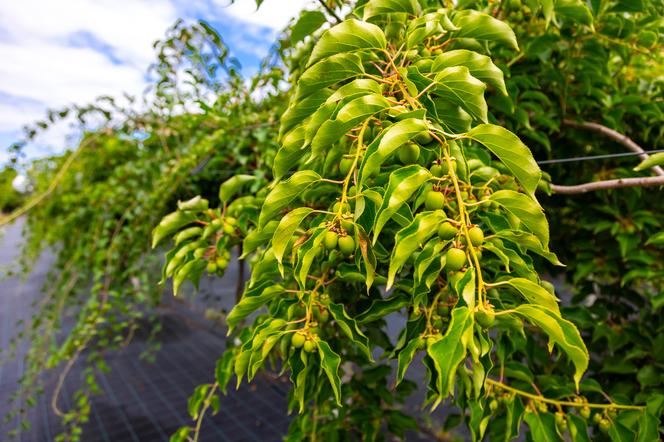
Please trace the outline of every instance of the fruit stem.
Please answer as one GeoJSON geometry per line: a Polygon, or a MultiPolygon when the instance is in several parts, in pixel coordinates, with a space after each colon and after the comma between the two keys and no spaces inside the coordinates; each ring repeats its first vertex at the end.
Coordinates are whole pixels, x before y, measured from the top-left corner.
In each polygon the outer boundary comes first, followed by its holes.
{"type": "Polygon", "coordinates": [[[511,392],[518,395],[540,402],[552,404],[558,406],[558,407],[565,406],[581,408],[585,407],[601,409],[612,409],[635,410],[641,411],[645,410],[646,406],[626,405],[621,405],[613,403],[607,404],[600,404],[583,402],[563,401],[547,398],[541,395],[533,394],[510,386],[490,378],[486,378],[486,383],[496,387],[496,388],[511,392]]]}
{"type": "Polygon", "coordinates": [[[348,200],[347,195],[348,186],[351,178],[357,166],[359,159],[360,152],[364,149],[363,142],[365,132],[368,126],[368,124],[371,118],[367,118],[364,122],[359,133],[357,141],[357,146],[355,155],[353,163],[348,172],[346,177],[343,182],[342,193],[338,211],[335,218],[342,219],[342,212],[344,204],[348,200]]]}

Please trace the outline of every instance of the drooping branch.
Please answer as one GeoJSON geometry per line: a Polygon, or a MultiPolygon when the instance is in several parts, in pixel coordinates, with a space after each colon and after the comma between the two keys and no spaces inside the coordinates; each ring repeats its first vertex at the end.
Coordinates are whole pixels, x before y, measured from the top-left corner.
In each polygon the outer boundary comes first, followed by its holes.
{"type": "Polygon", "coordinates": [[[551,188],[554,193],[561,194],[577,194],[600,190],[630,187],[641,187],[664,186],[664,176],[658,176],[654,177],[646,177],[624,178],[593,182],[569,186],[551,184],[551,188]]]}
{"type": "MultiPolygon", "coordinates": [[[[643,160],[647,159],[649,156],[639,145],[630,138],[625,135],[598,123],[586,122],[577,122],[566,119],[562,122],[568,126],[576,128],[585,129],[602,134],[622,145],[628,149],[639,154],[638,156],[643,160]]],[[[659,166],[655,166],[651,168],[657,175],[664,176],[664,170],[659,166]]]]}

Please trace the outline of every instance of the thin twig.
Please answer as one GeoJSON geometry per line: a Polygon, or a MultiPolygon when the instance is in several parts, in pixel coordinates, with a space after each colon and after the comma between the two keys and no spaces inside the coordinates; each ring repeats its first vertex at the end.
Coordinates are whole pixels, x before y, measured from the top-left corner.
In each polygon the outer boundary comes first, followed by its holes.
{"type": "MultiPolygon", "coordinates": [[[[625,135],[598,123],[588,122],[577,122],[567,119],[562,122],[568,126],[576,128],[590,130],[604,135],[622,145],[633,152],[638,153],[640,158],[643,160],[650,158],[641,146],[640,146],[630,138],[625,135]]],[[[659,166],[655,166],[651,168],[657,175],[664,176],[664,170],[659,166]]]]}
{"type": "Polygon", "coordinates": [[[658,176],[654,177],[645,177],[625,178],[600,181],[568,186],[552,184],[551,188],[554,193],[561,194],[577,194],[590,192],[600,190],[631,187],[641,187],[664,186],[664,176],[658,176]]]}
{"type": "Polygon", "coordinates": [[[329,7],[325,2],[324,0],[318,0],[318,1],[329,14],[334,17],[338,24],[342,22],[342,19],[336,14],[334,10],[329,7]]]}

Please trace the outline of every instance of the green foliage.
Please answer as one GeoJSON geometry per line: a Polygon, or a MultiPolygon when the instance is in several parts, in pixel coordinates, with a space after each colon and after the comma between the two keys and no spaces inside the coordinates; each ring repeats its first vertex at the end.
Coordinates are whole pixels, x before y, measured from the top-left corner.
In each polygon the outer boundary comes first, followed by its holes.
{"type": "MultiPolygon", "coordinates": [[[[280,40],[277,52],[289,77],[276,65],[266,65],[248,89],[218,35],[203,23],[190,28],[180,23],[158,49],[156,99],[144,116],[126,115],[122,126],[87,133],[77,152],[31,166],[37,193],[45,189],[68,157],[77,159],[52,196],[29,213],[25,264],[47,245],[59,245],[56,282],[42,320],[27,329],[35,347],[29,357],[30,383],[44,366],[52,368],[88,349],[92,366],[103,367],[101,348],[116,347],[148,306],[159,302],[158,273],[149,246],[167,245],[160,279],[172,278],[175,295],[187,279],[196,286],[203,273],[222,274],[236,246],[253,267],[241,298],[227,317],[230,348],[219,358],[214,383],[198,386],[187,405],[196,425],[180,429],[171,440],[195,439],[207,409],[216,412],[232,376],[250,382],[262,368],[280,367],[293,383],[288,407],[297,412],[286,439],[381,439],[388,432],[400,437],[422,425],[402,411],[402,402],[421,384],[424,406],[454,405],[463,413],[449,416],[445,429],[465,422],[474,439],[512,440],[525,423],[531,440],[658,440],[663,405],[660,310],[664,297],[662,203],[657,190],[623,189],[571,198],[550,195],[549,178],[564,184],[633,175],[632,167],[583,163],[540,171],[534,158],[576,156],[581,152],[606,153],[617,146],[581,124],[594,121],[657,149],[663,141],[661,54],[653,50],[661,34],[661,12],[656,1],[534,0],[436,2],[425,0],[363,0],[355,2],[322,2],[320,11],[304,11],[280,40]],[[83,302],[77,325],[62,345],[55,342],[63,307],[83,302]],[[396,313],[409,317],[397,338],[388,334],[387,321],[396,313]],[[563,271],[558,255],[566,266],[559,299],[547,278],[563,271]],[[415,384],[407,379],[410,367],[421,359],[425,371],[415,384]],[[182,71],[193,81],[194,91],[178,91],[182,71]],[[201,112],[173,113],[176,106],[195,103],[201,112]]],[[[87,415],[83,405],[71,419],[71,435],[87,415]]],[[[81,394],[85,397],[94,391],[94,377],[81,394]]],[[[645,174],[658,158],[636,168],[645,174]]]]}
{"type": "Polygon", "coordinates": [[[10,167],[6,167],[0,171],[0,213],[8,213],[20,206],[23,200],[23,195],[16,190],[13,185],[14,180],[18,174],[16,170],[10,167]]]}

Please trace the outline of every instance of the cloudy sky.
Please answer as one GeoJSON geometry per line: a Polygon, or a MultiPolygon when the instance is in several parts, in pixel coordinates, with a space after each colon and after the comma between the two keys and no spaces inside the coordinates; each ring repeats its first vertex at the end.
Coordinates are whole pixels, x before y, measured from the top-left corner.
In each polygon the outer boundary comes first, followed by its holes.
{"type": "MultiPolygon", "coordinates": [[[[178,18],[191,19],[205,19],[219,31],[247,72],[253,72],[268,49],[277,31],[312,0],[266,0],[257,12],[253,0],[239,0],[229,6],[230,0],[21,0],[0,2],[0,123],[0,165],[6,157],[6,147],[19,138],[23,126],[44,117],[46,109],[57,108],[73,103],[86,104],[101,95],[119,96],[124,92],[139,96],[145,86],[145,72],[153,57],[152,43],[163,36],[168,27],[178,18]]],[[[50,133],[28,150],[30,156],[61,151],[65,127],[61,133],[50,133]]]]}

